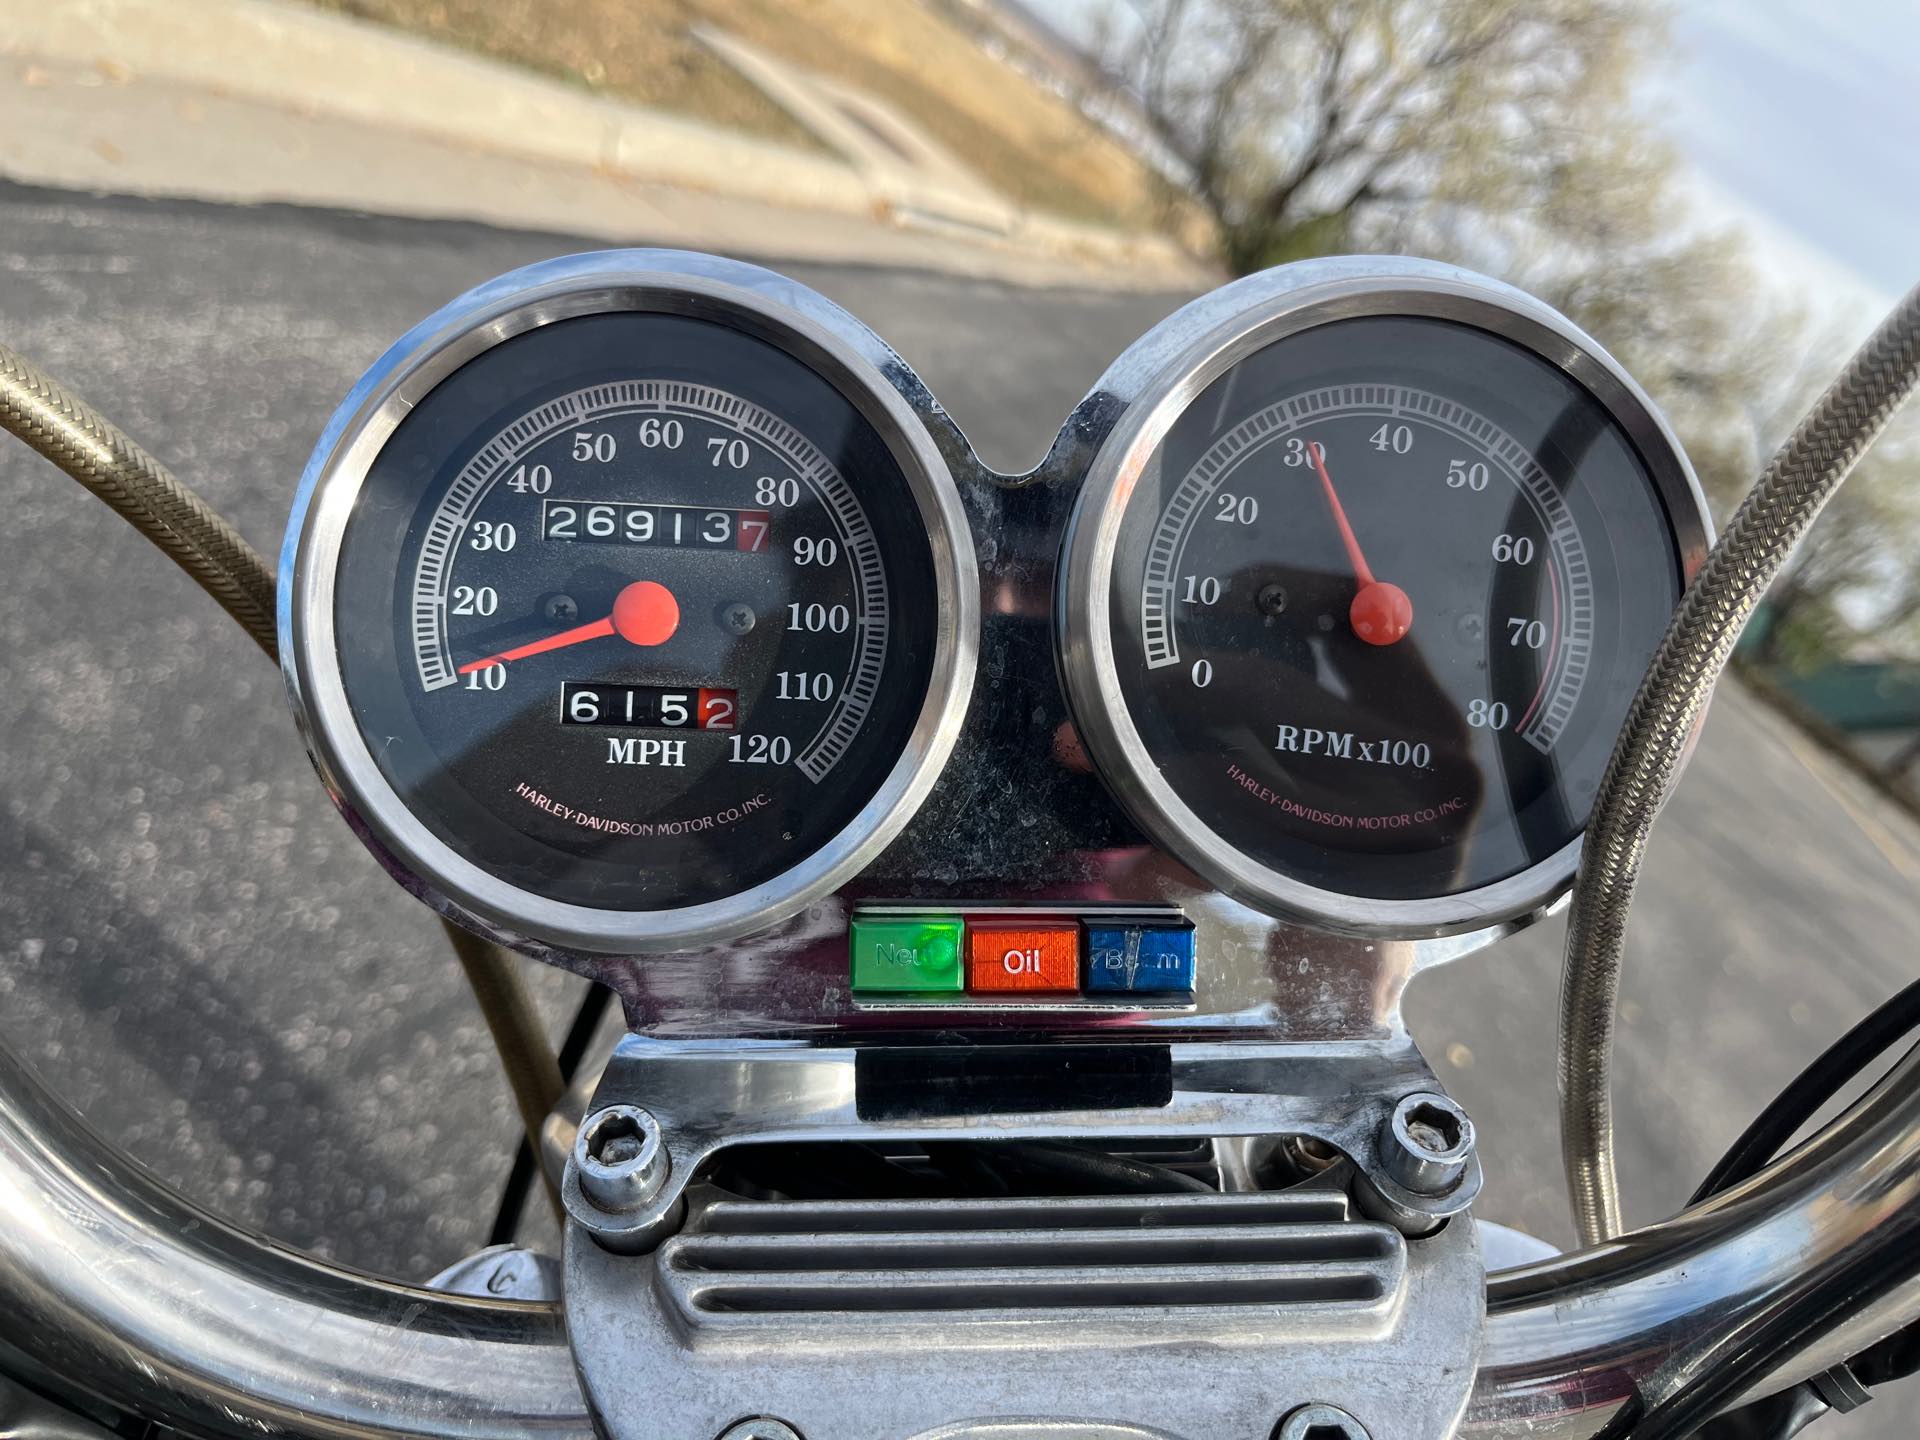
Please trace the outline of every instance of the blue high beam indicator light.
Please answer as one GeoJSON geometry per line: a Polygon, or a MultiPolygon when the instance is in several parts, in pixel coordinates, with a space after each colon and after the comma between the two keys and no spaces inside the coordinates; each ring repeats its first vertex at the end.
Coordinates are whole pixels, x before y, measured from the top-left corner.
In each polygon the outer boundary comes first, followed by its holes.
{"type": "Polygon", "coordinates": [[[1188,926],[1103,919],[1084,921],[1084,991],[1089,994],[1191,994],[1195,987],[1194,931],[1188,926]]]}

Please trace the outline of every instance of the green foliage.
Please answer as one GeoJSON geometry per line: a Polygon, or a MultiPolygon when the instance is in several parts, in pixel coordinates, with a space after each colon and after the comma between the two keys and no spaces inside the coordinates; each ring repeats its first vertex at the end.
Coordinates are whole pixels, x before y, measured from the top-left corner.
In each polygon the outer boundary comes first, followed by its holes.
{"type": "Polygon", "coordinates": [[[1236,273],[1246,273],[1299,260],[1334,254],[1348,253],[1353,249],[1350,218],[1347,214],[1316,215],[1286,229],[1236,232],[1225,237],[1228,261],[1236,273]]]}
{"type": "Polygon", "coordinates": [[[1755,656],[1757,662],[1809,669],[1837,656],[1878,659],[1920,656],[1920,474],[1920,428],[1910,410],[1864,459],[1832,501],[1769,599],[1773,622],[1755,656]]]}

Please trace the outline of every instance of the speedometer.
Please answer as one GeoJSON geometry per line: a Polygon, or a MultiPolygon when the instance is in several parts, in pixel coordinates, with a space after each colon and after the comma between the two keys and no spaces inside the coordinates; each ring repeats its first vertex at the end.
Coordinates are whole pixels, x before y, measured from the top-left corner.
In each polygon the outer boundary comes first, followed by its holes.
{"type": "Polygon", "coordinates": [[[1146,828],[1215,885],[1257,905],[1357,933],[1420,935],[1476,928],[1538,908],[1570,880],[1592,798],[1628,701],[1707,542],[1707,520],[1685,459],[1651,405],[1598,346],[1549,309],[1502,286],[1435,266],[1362,264],[1273,272],[1264,301],[1243,306],[1154,378],[1095,458],[1072,522],[1059,601],[1061,654],[1077,720],[1103,772],[1146,828]]]}
{"type": "Polygon", "coordinates": [[[923,427],[874,362],[886,353],[824,301],[752,267],[663,255],[612,255],[559,262],[495,282],[403,339],[348,402],[316,457],[289,543],[295,548],[285,647],[316,759],[381,856],[444,908],[498,933],[586,951],[635,952],[702,944],[776,921],[843,881],[906,823],[950,748],[970,684],[978,585],[952,479],[923,427]]]}

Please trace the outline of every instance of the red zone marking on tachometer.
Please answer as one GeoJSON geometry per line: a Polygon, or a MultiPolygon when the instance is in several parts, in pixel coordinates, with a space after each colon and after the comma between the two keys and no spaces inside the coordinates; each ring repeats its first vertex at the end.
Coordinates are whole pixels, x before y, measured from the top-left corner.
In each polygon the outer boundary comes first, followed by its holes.
{"type": "Polygon", "coordinates": [[[1546,570],[1549,575],[1552,619],[1550,646],[1540,686],[1528,708],[1514,729],[1515,734],[1523,733],[1542,702],[1551,682],[1561,642],[1561,609],[1556,566],[1550,560],[1546,570]]]}

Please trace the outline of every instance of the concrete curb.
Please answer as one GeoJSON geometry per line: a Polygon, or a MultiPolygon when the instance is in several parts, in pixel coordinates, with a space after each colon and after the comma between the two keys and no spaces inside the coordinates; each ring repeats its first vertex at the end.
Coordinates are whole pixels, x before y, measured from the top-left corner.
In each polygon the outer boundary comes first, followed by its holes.
{"type": "MultiPolygon", "coordinates": [[[[910,223],[868,175],[843,160],[588,94],[516,67],[453,50],[369,23],[269,0],[0,0],[0,53],[76,65],[98,66],[209,93],[508,156],[576,167],[625,180],[845,217],[865,224],[910,223]]],[[[1183,285],[1204,278],[1200,267],[1164,237],[1128,235],[1010,211],[1004,233],[965,237],[987,255],[1039,256],[1156,272],[1156,283],[1183,285]]],[[[745,248],[765,241],[757,235],[739,238],[745,248]]]]}
{"type": "Polygon", "coordinates": [[[625,173],[633,178],[749,197],[769,203],[862,214],[871,208],[866,189],[852,169],[831,158],[583,93],[557,81],[348,18],[266,0],[70,0],[52,7],[29,0],[0,0],[0,35],[11,52],[78,63],[115,63],[147,77],[512,154],[625,173]]]}

